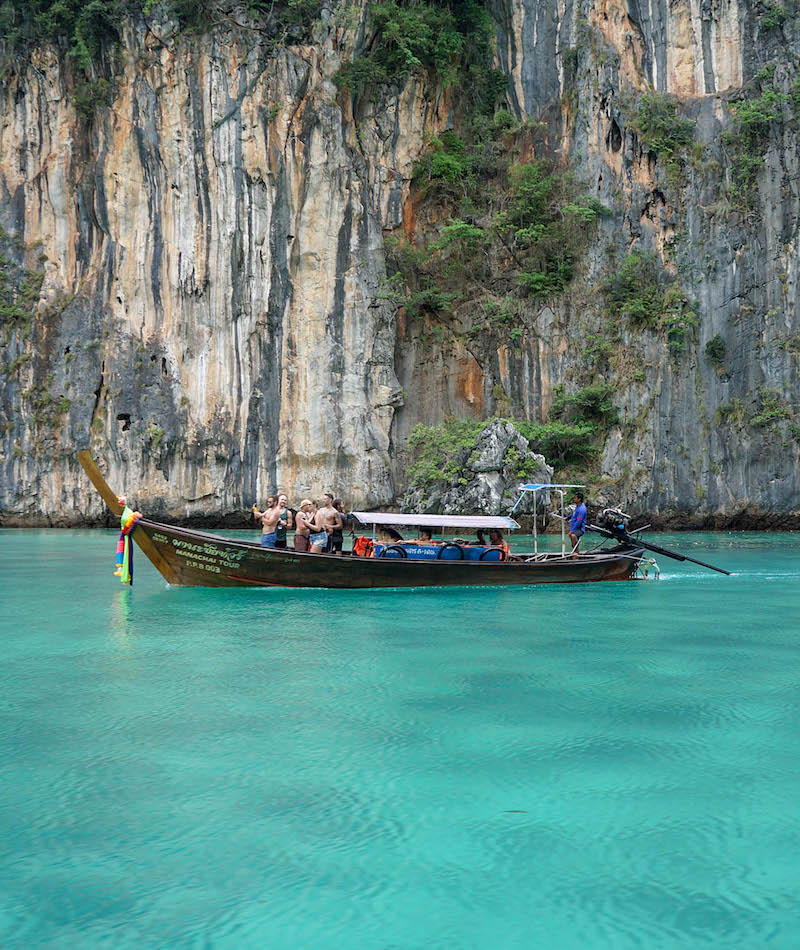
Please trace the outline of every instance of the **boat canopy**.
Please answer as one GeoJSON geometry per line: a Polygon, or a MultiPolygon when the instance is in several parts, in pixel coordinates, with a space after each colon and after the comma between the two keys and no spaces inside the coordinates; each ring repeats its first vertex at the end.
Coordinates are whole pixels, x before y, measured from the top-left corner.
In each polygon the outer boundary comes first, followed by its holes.
{"type": "Polygon", "coordinates": [[[350,515],[363,524],[395,526],[417,526],[422,527],[503,529],[508,530],[519,529],[519,525],[513,518],[502,516],[458,516],[380,512],[364,512],[354,511],[350,515]]]}
{"type": "Polygon", "coordinates": [[[584,488],[585,486],[581,484],[566,484],[549,483],[545,484],[528,484],[520,486],[519,490],[523,492],[526,491],[536,491],[542,489],[555,489],[578,488],[584,488]]]}

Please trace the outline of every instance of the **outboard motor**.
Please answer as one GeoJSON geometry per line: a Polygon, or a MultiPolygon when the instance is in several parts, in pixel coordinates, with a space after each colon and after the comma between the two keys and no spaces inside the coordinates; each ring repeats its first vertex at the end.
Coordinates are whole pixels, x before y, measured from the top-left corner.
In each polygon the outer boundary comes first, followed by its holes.
{"type": "Polygon", "coordinates": [[[595,518],[595,524],[587,524],[587,530],[595,532],[605,537],[626,545],[664,555],[679,561],[687,561],[724,574],[731,573],[708,563],[681,554],[643,540],[636,531],[636,537],[629,534],[627,530],[627,525],[631,519],[630,515],[617,508],[606,508],[595,518]]]}
{"type": "Polygon", "coordinates": [[[624,512],[618,508],[604,508],[595,520],[598,525],[611,531],[625,532],[632,516],[624,512]]]}

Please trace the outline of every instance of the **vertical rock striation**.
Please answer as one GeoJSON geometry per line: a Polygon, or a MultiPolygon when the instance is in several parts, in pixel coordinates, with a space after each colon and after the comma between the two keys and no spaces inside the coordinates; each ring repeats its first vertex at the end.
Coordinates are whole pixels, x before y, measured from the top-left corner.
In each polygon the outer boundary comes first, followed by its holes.
{"type": "Polygon", "coordinates": [[[68,66],[49,49],[40,50],[28,71],[4,86],[0,134],[3,227],[15,240],[13,268],[43,270],[42,302],[34,320],[10,329],[2,407],[5,448],[0,506],[9,522],[94,516],[102,511],[73,460],[74,447],[88,443],[106,461],[110,482],[130,491],[150,512],[192,518],[236,511],[280,486],[292,493],[318,493],[334,484],[362,506],[390,501],[389,433],[394,407],[402,400],[394,370],[393,309],[376,295],[384,272],[381,216],[394,204],[403,163],[401,118],[413,126],[428,107],[411,88],[398,106],[394,133],[386,140],[376,134],[357,136],[353,118],[342,113],[331,78],[339,63],[345,32],[322,23],[314,46],[273,50],[240,30],[197,38],[174,37],[174,24],[163,23],[158,34],[136,22],[126,25],[111,104],[87,127],[75,110],[68,66]],[[31,405],[42,392],[52,410],[39,420],[31,405]],[[33,358],[8,369],[24,353],[33,358]]]}
{"type": "Polygon", "coordinates": [[[396,430],[406,437],[417,422],[439,422],[447,412],[481,418],[508,411],[526,419],[546,420],[557,384],[571,389],[597,381],[614,385],[622,419],[609,433],[602,456],[600,485],[617,502],[675,524],[797,525],[800,509],[800,318],[798,314],[798,187],[797,118],[790,103],[800,48],[800,35],[788,20],[782,29],[764,27],[758,4],[738,2],[652,3],[618,0],[547,3],[542,0],[493,0],[492,9],[498,28],[497,57],[509,80],[508,98],[519,118],[543,124],[545,147],[587,183],[587,189],[611,210],[568,293],[528,306],[521,343],[486,351],[470,342],[465,320],[439,344],[424,346],[415,332],[408,331],[398,365],[401,383],[410,394],[413,380],[434,378],[445,391],[437,403],[428,387],[424,403],[409,398],[397,415],[396,430]],[[612,367],[590,378],[585,355],[588,343],[608,333],[599,288],[613,261],[632,251],[654,252],[694,305],[698,325],[680,356],[672,354],[664,335],[620,325],[612,367]],[[727,199],[735,147],[728,139],[735,124],[731,105],[752,95],[751,86],[766,66],[781,96],[781,121],[771,123],[752,209],[740,210],[727,199]],[[671,97],[694,125],[697,144],[685,164],[681,186],[671,182],[664,162],[643,148],[635,123],[637,98],[648,89],[671,97]],[[724,360],[710,361],[705,348],[715,337],[723,343],[724,360]],[[781,421],[764,425],[764,406],[777,406],[781,421]]]}
{"type": "Polygon", "coordinates": [[[100,519],[103,509],[74,462],[74,450],[89,445],[104,462],[109,479],[152,515],[221,520],[279,487],[297,497],[334,487],[354,506],[386,505],[403,487],[403,448],[413,425],[455,415],[485,418],[501,411],[546,420],[556,385],[578,386],[585,377],[585,340],[603,329],[597,284],[609,273],[609,251],[653,250],[695,303],[698,327],[680,360],[672,357],[663,335],[622,327],[613,382],[621,417],[602,450],[602,474],[620,502],[662,517],[688,512],[704,523],[782,522],[800,507],[799,371],[797,125],[790,98],[800,40],[791,18],[777,28],[763,25],[763,9],[750,0],[627,0],[492,0],[498,66],[508,77],[508,107],[541,129],[542,147],[573,167],[610,210],[569,292],[527,306],[520,343],[479,350],[458,326],[442,341],[425,340],[385,298],[383,232],[417,228],[410,177],[429,133],[459,120],[434,82],[410,81],[376,103],[337,91],[331,77],[368,39],[365,3],[355,19],[325,10],[309,45],[275,48],[258,33],[233,25],[203,36],[180,35],[171,21],[126,22],[108,99],[89,120],[77,107],[72,66],[48,46],[0,86],[0,274],[5,340],[0,366],[0,509],[5,524],[76,523],[100,519]],[[771,123],[753,211],[726,207],[724,187],[732,162],[730,105],[770,62],[784,121],[771,123]],[[642,149],[631,103],[647,89],[676,96],[701,145],[676,189],[659,157],[642,149]],[[782,407],[774,425],[752,425],[770,405],[782,407]],[[710,361],[704,348],[719,336],[725,359],[710,361]]]}

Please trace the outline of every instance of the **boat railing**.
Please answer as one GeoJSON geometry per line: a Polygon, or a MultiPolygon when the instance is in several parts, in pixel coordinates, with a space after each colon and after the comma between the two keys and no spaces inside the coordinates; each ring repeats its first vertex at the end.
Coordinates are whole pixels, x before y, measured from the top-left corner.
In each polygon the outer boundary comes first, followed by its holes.
{"type": "Polygon", "coordinates": [[[534,553],[538,555],[538,530],[537,526],[538,520],[537,514],[539,505],[539,491],[548,496],[546,502],[542,495],[543,505],[550,505],[549,493],[553,491],[559,495],[561,528],[561,557],[567,556],[566,542],[566,521],[564,504],[565,490],[570,489],[584,489],[585,485],[577,484],[531,484],[521,486],[519,498],[510,512],[509,516],[513,515],[527,493],[532,493],[534,498],[533,528],[534,548],[534,553]]]}

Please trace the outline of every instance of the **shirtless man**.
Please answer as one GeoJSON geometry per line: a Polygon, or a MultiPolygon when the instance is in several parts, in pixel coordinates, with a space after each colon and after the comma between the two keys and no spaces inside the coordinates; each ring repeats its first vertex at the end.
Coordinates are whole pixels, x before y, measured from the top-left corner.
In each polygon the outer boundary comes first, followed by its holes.
{"type": "Polygon", "coordinates": [[[311,553],[321,553],[328,544],[329,537],[336,530],[341,531],[344,525],[340,512],[333,506],[334,496],[327,492],[324,497],[324,506],[317,511],[314,524],[315,533],[311,535],[311,553]]]}
{"type": "Polygon", "coordinates": [[[254,503],[252,510],[255,517],[261,521],[262,527],[261,545],[265,547],[275,547],[277,538],[276,531],[281,512],[278,506],[278,500],[276,496],[269,496],[267,506],[263,512],[260,512],[254,503]]]}

